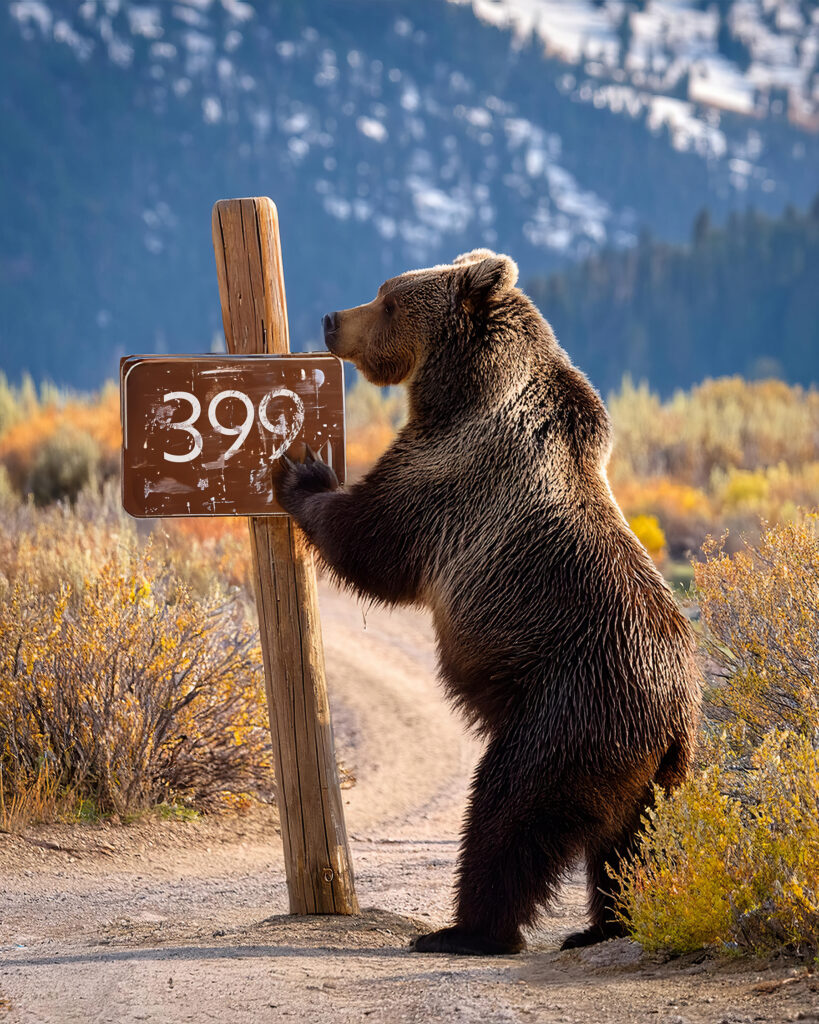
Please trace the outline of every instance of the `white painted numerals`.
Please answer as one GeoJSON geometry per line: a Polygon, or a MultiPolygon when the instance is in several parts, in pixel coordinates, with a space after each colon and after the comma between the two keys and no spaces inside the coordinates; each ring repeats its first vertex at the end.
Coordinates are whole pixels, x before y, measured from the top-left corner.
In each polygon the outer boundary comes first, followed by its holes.
{"type": "MultiPolygon", "coordinates": [[[[258,413],[260,423],[264,429],[282,439],[270,456],[271,461],[279,458],[289,447],[303,427],[305,413],[303,401],[295,392],[286,388],[276,388],[263,397],[259,404],[258,413]],[[281,397],[292,402],[294,410],[290,421],[283,410],[272,421],[269,414],[270,402],[281,397]]],[[[252,428],[255,412],[253,403],[248,395],[236,390],[223,390],[213,397],[208,406],[207,414],[210,424],[219,434],[237,437],[224,454],[224,460],[231,458],[245,442],[252,428]],[[217,413],[220,404],[231,397],[244,405],[246,412],[244,420],[240,426],[227,426],[219,420],[217,413]]],[[[163,394],[163,402],[177,400],[189,402],[192,414],[186,419],[179,422],[168,423],[169,428],[187,431],[192,439],[192,448],[186,453],[177,456],[164,451],[163,458],[171,462],[190,462],[202,453],[203,436],[193,425],[201,414],[201,404],[194,394],[182,390],[163,394]]]]}
{"type": "Polygon", "coordinates": [[[276,388],[269,393],[260,401],[258,413],[261,424],[268,431],[282,436],[282,442],[271,455],[272,460],[278,459],[289,447],[303,426],[305,412],[303,402],[297,394],[287,388],[276,388]],[[294,404],[295,412],[292,422],[288,425],[284,412],[281,412],[273,424],[268,417],[268,409],[270,401],[279,397],[289,398],[294,404]]]}
{"type": "Polygon", "coordinates": [[[208,405],[208,418],[215,430],[224,435],[230,436],[238,435],[236,440],[223,455],[225,460],[229,459],[245,441],[252,426],[254,415],[254,407],[249,397],[244,393],[234,390],[225,390],[216,395],[208,405]],[[227,398],[236,398],[244,404],[246,411],[245,419],[241,427],[227,427],[220,423],[216,416],[216,412],[220,403],[227,398]]]}
{"type": "Polygon", "coordinates": [[[201,412],[201,405],[196,396],[188,392],[180,391],[164,393],[163,401],[167,402],[176,399],[186,401],[190,403],[192,410],[190,417],[184,421],[168,424],[170,428],[187,431],[193,437],[193,446],[189,452],[181,455],[175,455],[164,452],[164,460],[180,463],[190,461],[197,457],[202,452],[203,440],[201,433],[193,427],[193,423],[197,420],[201,412]]]}

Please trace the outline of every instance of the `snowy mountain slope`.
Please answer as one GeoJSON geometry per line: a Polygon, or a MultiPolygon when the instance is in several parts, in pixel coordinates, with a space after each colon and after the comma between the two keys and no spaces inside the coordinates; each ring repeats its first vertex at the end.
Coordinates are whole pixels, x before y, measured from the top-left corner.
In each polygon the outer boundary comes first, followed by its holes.
{"type": "Polygon", "coordinates": [[[651,95],[680,96],[686,103],[686,120],[697,120],[696,103],[758,117],[783,116],[808,129],[819,130],[819,8],[813,0],[651,0],[643,3],[605,0],[451,0],[471,5],[477,16],[488,23],[510,29],[518,39],[537,38],[547,53],[581,66],[592,91],[577,96],[582,101],[600,103],[618,111],[624,104],[654,106],[651,95]],[[605,81],[621,86],[616,89],[602,87],[605,81]]]}
{"type": "MultiPolygon", "coordinates": [[[[692,46],[714,56],[712,27],[679,38],[663,20],[670,4],[651,3],[623,18],[624,4],[475,0],[471,6],[438,0],[251,3],[244,0],[181,0],[175,3],[132,3],[125,0],[15,0],[0,13],[0,66],[9,85],[0,99],[4,144],[0,152],[0,365],[14,376],[23,369],[86,387],[113,373],[117,355],[130,351],[207,349],[220,327],[209,235],[209,205],[223,195],[270,194],[280,207],[291,321],[296,342],[317,343],[320,313],[369,298],[382,278],[409,266],[450,259],[463,249],[484,243],[514,253],[527,276],[606,245],[628,245],[643,226],[671,238],[682,238],[698,208],[706,204],[719,213],[751,202],[772,210],[809,200],[816,184],[817,138],[801,120],[754,95],[753,116],[694,102],[692,46]],[[687,63],[688,96],[657,55],[667,51],[687,63]]],[[[713,26],[714,15],[679,2],[675,23],[713,26]]],[[[741,21],[753,4],[736,0],[726,16],[741,21]]],[[[814,37],[812,23],[801,25],[800,54],[814,37]]]]}

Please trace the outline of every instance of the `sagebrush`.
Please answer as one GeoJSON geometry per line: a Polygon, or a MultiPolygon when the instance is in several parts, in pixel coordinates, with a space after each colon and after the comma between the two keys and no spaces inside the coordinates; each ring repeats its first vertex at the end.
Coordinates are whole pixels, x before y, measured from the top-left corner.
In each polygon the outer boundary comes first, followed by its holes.
{"type": "Polygon", "coordinates": [[[716,685],[711,689],[709,702],[717,717],[744,727],[751,742],[758,743],[770,729],[789,729],[810,737],[819,737],[819,516],[809,513],[796,522],[778,524],[765,529],[759,541],[730,556],[714,541],[706,545],[707,560],[694,568],[703,620],[707,627],[709,659],[715,668],[716,685]]]}
{"type": "Polygon", "coordinates": [[[125,522],[117,532],[84,525],[76,512],[63,508],[39,514],[27,525],[22,512],[14,530],[0,530],[0,756],[4,807],[16,806],[47,777],[55,800],[91,800],[100,813],[131,813],[164,802],[181,801],[207,810],[248,793],[269,793],[272,780],[258,636],[247,615],[240,592],[228,593],[214,577],[209,594],[195,594],[169,561],[138,540],[125,522]]]}
{"type": "Polygon", "coordinates": [[[819,951],[819,755],[809,738],[790,732],[773,731],[752,753],[746,764],[739,764],[729,746],[718,761],[700,772],[670,796],[658,791],[646,818],[640,855],[620,870],[620,911],[633,937],[647,949],[682,953],[708,946],[720,950],[736,948],[761,953],[782,949],[815,956],[819,951]]]}
{"type": "Polygon", "coordinates": [[[663,949],[678,953],[702,947],[741,948],[759,953],[782,948],[816,956],[819,952],[819,533],[816,516],[806,515],[798,521],[765,528],[759,542],[729,556],[717,542],[708,546],[708,559],[696,567],[711,686],[706,695],[706,728],[699,771],[674,794],[655,793],[655,806],[648,812],[639,856],[618,869],[622,890],[619,910],[634,936],[649,950],[663,949]]]}

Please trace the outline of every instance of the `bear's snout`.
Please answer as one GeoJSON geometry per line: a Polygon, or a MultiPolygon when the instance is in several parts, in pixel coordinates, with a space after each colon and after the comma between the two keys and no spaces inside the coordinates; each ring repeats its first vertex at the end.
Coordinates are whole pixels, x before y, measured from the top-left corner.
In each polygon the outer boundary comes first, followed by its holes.
{"type": "Polygon", "coordinates": [[[334,352],[333,344],[338,328],[338,316],[336,312],[332,312],[323,317],[322,322],[326,347],[332,352],[334,352]]]}

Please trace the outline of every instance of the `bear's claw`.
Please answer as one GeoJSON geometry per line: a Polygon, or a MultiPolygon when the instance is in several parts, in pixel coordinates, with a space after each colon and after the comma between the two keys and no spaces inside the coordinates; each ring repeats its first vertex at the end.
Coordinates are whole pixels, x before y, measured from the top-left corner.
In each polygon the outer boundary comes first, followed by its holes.
{"type": "Polygon", "coordinates": [[[510,942],[504,943],[479,934],[468,932],[456,926],[417,936],[410,944],[410,950],[422,953],[441,953],[459,955],[507,955],[519,953],[524,947],[523,940],[519,938],[510,942]]]}
{"type": "Polygon", "coordinates": [[[309,448],[305,445],[306,450],[303,460],[294,460],[287,452],[280,455],[280,472],[274,476],[273,483],[277,499],[284,510],[298,517],[304,498],[312,494],[335,490],[340,486],[334,470],[309,448]]]}

